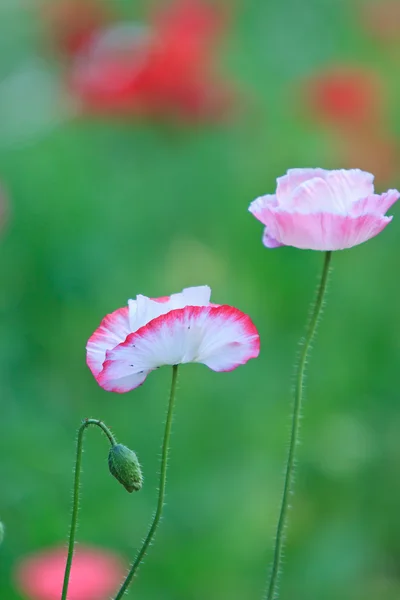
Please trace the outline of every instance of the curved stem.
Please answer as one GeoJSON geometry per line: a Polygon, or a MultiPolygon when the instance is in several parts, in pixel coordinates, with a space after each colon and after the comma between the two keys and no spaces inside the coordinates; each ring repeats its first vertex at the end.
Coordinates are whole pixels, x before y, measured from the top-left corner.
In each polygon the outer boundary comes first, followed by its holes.
{"type": "Polygon", "coordinates": [[[325,253],[325,257],[322,274],[312,315],[307,330],[301,352],[298,366],[296,379],[291,432],[283,493],[279,518],[277,528],[274,553],[273,562],[269,585],[266,600],[273,600],[277,598],[277,587],[283,550],[284,538],[290,494],[291,494],[295,464],[295,452],[299,434],[302,398],[305,369],[310,346],[314,336],[323,305],[332,253],[329,251],[325,253]]]}
{"type": "Polygon", "coordinates": [[[76,456],[73,495],[73,504],[68,545],[68,552],[63,584],[61,600],[67,600],[68,588],[74,549],[79,503],[79,491],[81,468],[83,444],[83,439],[85,431],[89,426],[94,425],[102,429],[112,446],[116,445],[116,441],[110,430],[107,427],[102,421],[94,419],[85,419],[82,423],[78,431],[76,456]]]}
{"type": "Polygon", "coordinates": [[[155,535],[161,517],[164,504],[166,483],[166,478],[169,448],[169,442],[171,431],[174,404],[177,380],[178,369],[178,365],[174,365],[173,367],[171,388],[162,449],[159,485],[159,489],[157,507],[148,533],[132,565],[128,574],[114,600],[121,600],[134,577],[155,535]]]}

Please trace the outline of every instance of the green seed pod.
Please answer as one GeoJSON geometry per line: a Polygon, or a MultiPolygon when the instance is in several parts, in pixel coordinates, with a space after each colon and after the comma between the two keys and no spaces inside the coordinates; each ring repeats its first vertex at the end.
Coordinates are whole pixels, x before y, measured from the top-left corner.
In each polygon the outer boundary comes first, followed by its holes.
{"type": "Polygon", "coordinates": [[[135,453],[127,447],[121,444],[117,444],[111,447],[108,458],[109,469],[111,474],[122,484],[129,493],[141,490],[143,479],[140,465],[137,457],[135,453]]]}

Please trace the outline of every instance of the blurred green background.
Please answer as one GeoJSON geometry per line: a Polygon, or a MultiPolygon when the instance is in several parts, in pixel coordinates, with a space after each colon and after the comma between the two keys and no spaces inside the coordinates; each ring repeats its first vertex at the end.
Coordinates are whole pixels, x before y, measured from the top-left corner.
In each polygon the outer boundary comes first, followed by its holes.
{"type": "MultiPolygon", "coordinates": [[[[154,372],[140,389],[120,396],[100,390],[85,364],[85,343],[102,318],[138,293],[159,297],[192,285],[210,284],[213,302],[231,304],[250,314],[260,331],[263,349],[259,358],[229,374],[218,374],[196,364],[181,369],[171,453],[165,515],[156,540],[129,596],[149,600],[237,600],[261,598],[271,557],[288,441],[293,362],[322,262],[321,254],[288,248],[267,251],[261,244],[262,226],[247,213],[248,203],[262,193],[273,193],[276,177],[295,166],[342,167],[328,131],[303,117],[298,109],[297,82],[334,61],[372,66],[383,76],[390,96],[388,115],[393,133],[400,130],[396,107],[399,101],[397,53],[373,41],[359,25],[358,6],[347,1],[247,0],[236,7],[219,61],[247,98],[240,110],[226,122],[178,125],[108,119],[74,119],[34,125],[35,135],[13,134],[10,105],[0,99],[0,176],[9,197],[9,216],[2,235],[0,258],[0,346],[1,400],[0,518],[6,525],[6,538],[0,550],[0,599],[21,599],[12,583],[12,570],[22,556],[67,540],[76,431],[83,417],[103,418],[120,441],[136,451],[144,468],[145,484],[141,493],[130,495],[111,478],[107,469],[107,442],[94,429],[87,432],[78,541],[116,550],[131,560],[145,532],[156,502],[158,463],[170,378],[169,368],[154,372]]],[[[394,600],[400,597],[400,518],[399,298],[400,212],[394,207],[395,220],[382,235],[359,247],[335,254],[327,307],[310,362],[295,494],[291,514],[280,600],[394,600]]],[[[48,60],[42,50],[41,29],[33,4],[4,0],[0,9],[0,74],[4,81],[27,60],[48,60]]],[[[144,5],[125,0],[117,5],[123,16],[142,18],[144,5]]],[[[27,115],[24,107],[43,106],[40,93],[14,104],[16,115],[27,115]]],[[[386,187],[400,186],[400,173],[386,187]]]]}

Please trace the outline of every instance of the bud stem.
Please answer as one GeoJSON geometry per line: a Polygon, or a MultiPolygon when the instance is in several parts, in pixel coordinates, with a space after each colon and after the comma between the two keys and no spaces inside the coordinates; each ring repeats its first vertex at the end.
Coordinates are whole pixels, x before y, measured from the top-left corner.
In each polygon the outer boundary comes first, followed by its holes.
{"type": "Polygon", "coordinates": [[[172,381],[167,414],[162,451],[157,508],[147,535],[132,565],[128,574],[114,600],[121,600],[134,577],[154,537],[161,517],[164,504],[169,446],[169,442],[171,430],[174,404],[177,380],[178,369],[178,365],[172,366],[172,381]]]}
{"type": "Polygon", "coordinates": [[[81,468],[83,444],[83,439],[85,431],[89,426],[94,425],[99,427],[104,432],[112,446],[116,445],[116,441],[110,430],[107,427],[102,421],[94,419],[85,419],[82,423],[78,431],[77,442],[76,458],[74,475],[73,504],[68,546],[68,553],[64,577],[61,600],[67,600],[68,587],[74,550],[75,538],[77,524],[77,520],[79,504],[79,491],[81,468]]]}
{"type": "Polygon", "coordinates": [[[266,600],[275,600],[277,597],[277,589],[282,559],[285,532],[290,495],[292,491],[295,465],[295,450],[298,442],[305,369],[310,346],[314,336],[323,305],[332,252],[326,251],[322,274],[312,314],[303,343],[297,372],[295,390],[291,432],[283,493],[279,518],[277,527],[273,563],[266,600]]]}

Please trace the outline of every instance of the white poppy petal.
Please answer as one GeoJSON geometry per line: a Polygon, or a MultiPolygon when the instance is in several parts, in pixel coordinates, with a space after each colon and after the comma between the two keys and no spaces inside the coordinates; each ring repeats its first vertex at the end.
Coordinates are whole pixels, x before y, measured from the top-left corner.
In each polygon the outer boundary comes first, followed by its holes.
{"type": "Polygon", "coordinates": [[[185,306],[208,306],[210,302],[211,294],[211,288],[208,286],[198,286],[194,287],[190,287],[183,290],[181,294],[177,294],[173,296],[181,296],[182,300],[181,299],[182,305],[175,308],[182,308],[185,306]]]}
{"type": "Polygon", "coordinates": [[[196,287],[185,288],[182,292],[159,298],[149,298],[142,295],[138,295],[136,301],[129,300],[130,313],[129,314],[131,330],[132,332],[136,331],[154,319],[175,309],[182,308],[189,305],[194,306],[208,306],[210,301],[211,289],[207,286],[198,286],[196,287]]]}
{"type": "Polygon", "coordinates": [[[119,393],[124,393],[132,390],[143,384],[149,372],[134,373],[130,375],[125,375],[118,364],[114,363],[108,371],[107,376],[99,377],[98,381],[104,390],[119,393]]]}

